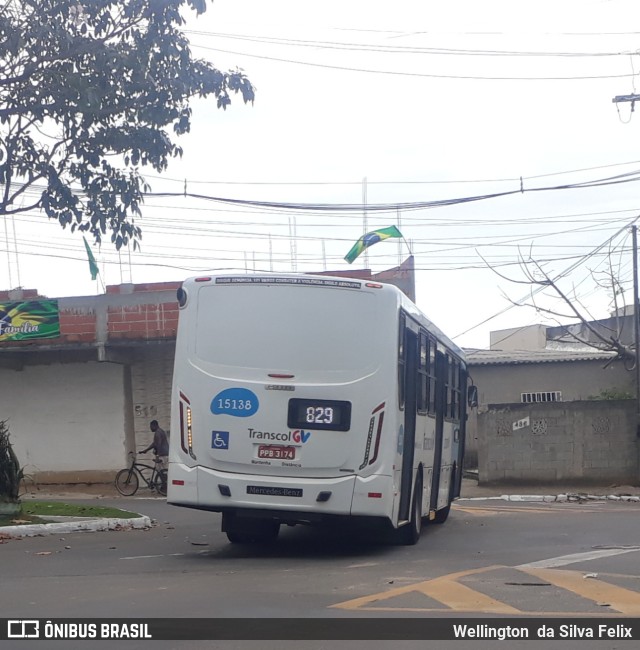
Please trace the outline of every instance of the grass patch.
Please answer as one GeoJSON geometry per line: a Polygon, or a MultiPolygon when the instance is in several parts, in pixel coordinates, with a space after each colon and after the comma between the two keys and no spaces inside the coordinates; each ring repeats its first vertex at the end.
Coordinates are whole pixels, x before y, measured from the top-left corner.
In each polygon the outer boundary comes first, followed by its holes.
{"type": "Polygon", "coordinates": [[[11,516],[0,515],[0,527],[7,526],[48,523],[46,519],[39,517],[22,513],[22,514],[11,516]]]}
{"type": "Polygon", "coordinates": [[[13,516],[0,516],[0,526],[16,525],[16,520],[23,524],[38,523],[47,523],[47,517],[57,516],[97,518],[138,518],[139,514],[110,507],[104,507],[82,504],[46,501],[30,501],[22,504],[22,512],[13,516]]]}

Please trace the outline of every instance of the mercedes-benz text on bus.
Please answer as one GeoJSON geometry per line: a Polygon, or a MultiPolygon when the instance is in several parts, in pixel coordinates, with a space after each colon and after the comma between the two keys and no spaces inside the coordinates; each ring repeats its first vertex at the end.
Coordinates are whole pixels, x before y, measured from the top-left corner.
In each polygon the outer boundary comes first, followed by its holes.
{"type": "Polygon", "coordinates": [[[349,278],[297,275],[212,275],[187,279],[177,293],[180,309],[173,382],[168,503],[222,513],[222,527],[231,542],[267,541],[276,537],[281,524],[321,523],[338,518],[360,518],[390,530],[400,543],[413,544],[419,539],[423,520],[438,523],[446,521],[453,498],[459,496],[466,420],[467,370],[463,353],[395,286],[349,278]]]}

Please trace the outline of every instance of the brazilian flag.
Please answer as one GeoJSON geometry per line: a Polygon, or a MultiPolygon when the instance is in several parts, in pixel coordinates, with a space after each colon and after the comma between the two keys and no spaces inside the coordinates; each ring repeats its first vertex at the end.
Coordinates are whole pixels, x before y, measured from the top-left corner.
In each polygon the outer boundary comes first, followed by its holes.
{"type": "Polygon", "coordinates": [[[362,236],[353,246],[347,254],[344,259],[350,264],[366,249],[375,244],[387,238],[403,238],[403,236],[396,226],[393,226],[385,228],[379,229],[368,233],[362,236]]]}
{"type": "Polygon", "coordinates": [[[0,343],[7,341],[16,341],[40,338],[56,338],[60,336],[60,328],[58,302],[54,300],[34,300],[30,301],[16,301],[0,303],[0,343]]]}

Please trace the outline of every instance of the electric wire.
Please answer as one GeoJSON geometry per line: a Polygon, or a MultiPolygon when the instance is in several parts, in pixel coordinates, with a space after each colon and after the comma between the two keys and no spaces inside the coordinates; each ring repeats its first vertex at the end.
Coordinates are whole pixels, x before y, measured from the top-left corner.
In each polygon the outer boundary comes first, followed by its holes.
{"type": "Polygon", "coordinates": [[[503,50],[430,47],[423,47],[412,45],[401,45],[350,43],[331,41],[308,40],[266,36],[192,30],[185,30],[186,34],[253,43],[290,46],[290,47],[352,51],[374,52],[388,54],[406,54],[467,56],[508,57],[553,57],[568,58],[611,57],[626,56],[637,53],[633,50],[606,52],[564,52],[542,51],[503,50]]]}
{"type": "Polygon", "coordinates": [[[395,70],[380,70],[351,66],[335,65],[327,63],[319,63],[307,61],[303,61],[231,50],[202,45],[192,44],[192,47],[232,55],[311,67],[369,74],[389,75],[403,77],[470,80],[489,81],[575,81],[609,79],[619,79],[632,78],[633,74],[626,73],[601,75],[539,76],[500,76],[460,74],[445,74],[414,72],[395,70]]]}
{"type": "MultiPolygon", "coordinates": [[[[511,177],[488,179],[458,179],[436,180],[378,180],[370,179],[366,180],[367,185],[422,185],[481,183],[517,182],[521,179],[525,181],[546,177],[572,174],[624,166],[640,164],[640,159],[626,162],[620,162],[568,170],[550,172],[536,175],[525,176],[519,175],[511,177]]],[[[317,186],[339,186],[343,185],[362,186],[363,181],[246,181],[187,179],[174,178],[163,175],[145,174],[145,178],[149,178],[184,184],[196,184],[258,186],[317,186]]]]}

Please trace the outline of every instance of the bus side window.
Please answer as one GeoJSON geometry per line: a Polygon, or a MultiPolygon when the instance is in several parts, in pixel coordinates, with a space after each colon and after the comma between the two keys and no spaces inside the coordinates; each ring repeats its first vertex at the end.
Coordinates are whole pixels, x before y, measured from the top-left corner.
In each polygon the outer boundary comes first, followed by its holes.
{"type": "Polygon", "coordinates": [[[398,356],[398,393],[399,407],[402,411],[404,407],[405,401],[405,367],[406,363],[405,352],[405,340],[406,318],[405,314],[401,312],[399,320],[398,356]]]}
{"type": "Polygon", "coordinates": [[[434,415],[436,410],[436,343],[433,338],[429,338],[428,363],[428,410],[429,414],[434,415]]]}
{"type": "Polygon", "coordinates": [[[461,372],[460,363],[457,359],[453,361],[452,368],[452,416],[454,420],[458,421],[460,420],[461,406],[461,372]]]}
{"type": "Polygon", "coordinates": [[[445,380],[445,393],[446,397],[445,418],[451,418],[452,412],[452,399],[453,395],[452,386],[452,360],[450,354],[447,353],[444,360],[446,365],[444,374],[445,380]]]}
{"type": "Polygon", "coordinates": [[[420,331],[419,346],[418,380],[417,411],[421,414],[425,414],[428,409],[428,372],[429,350],[429,340],[425,331],[420,331]]]}

